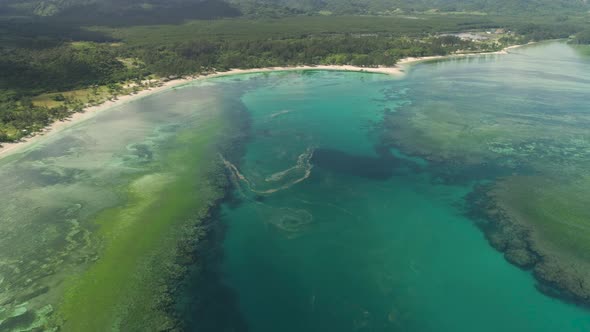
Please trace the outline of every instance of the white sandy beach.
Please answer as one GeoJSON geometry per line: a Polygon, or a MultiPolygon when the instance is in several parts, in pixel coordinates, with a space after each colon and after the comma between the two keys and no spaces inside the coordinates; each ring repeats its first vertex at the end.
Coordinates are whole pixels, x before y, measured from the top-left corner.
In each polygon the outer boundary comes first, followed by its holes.
{"type": "Polygon", "coordinates": [[[409,57],[402,59],[397,62],[397,66],[402,66],[416,63],[426,61],[440,59],[458,58],[478,56],[485,55],[504,55],[509,53],[509,50],[531,44],[531,43],[524,45],[515,45],[509,46],[499,51],[492,52],[472,53],[462,53],[447,55],[432,56],[420,57],[409,57]]]}
{"type": "Polygon", "coordinates": [[[13,143],[2,143],[2,147],[0,147],[0,158],[5,157],[22,149],[32,145],[45,137],[56,133],[74,124],[89,118],[104,110],[159,92],[197,80],[215,77],[240,74],[279,71],[318,70],[349,71],[378,73],[396,76],[403,76],[405,66],[424,61],[439,59],[472,56],[495,54],[508,54],[508,50],[524,45],[515,45],[496,52],[457,54],[442,56],[412,57],[401,59],[396,66],[390,67],[360,67],[349,65],[328,65],[306,66],[284,67],[273,67],[249,69],[237,69],[205,75],[193,76],[162,82],[161,86],[140,91],[134,94],[119,96],[117,100],[107,101],[99,105],[86,108],[83,113],[76,113],[67,119],[62,121],[55,122],[47,127],[41,132],[37,133],[32,137],[26,138],[21,141],[13,143]]]}

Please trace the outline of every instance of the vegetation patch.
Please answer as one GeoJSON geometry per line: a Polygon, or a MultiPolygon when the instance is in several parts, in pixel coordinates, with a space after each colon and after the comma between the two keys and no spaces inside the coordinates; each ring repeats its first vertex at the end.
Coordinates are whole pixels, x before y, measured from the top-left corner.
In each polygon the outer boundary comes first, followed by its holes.
{"type": "Polygon", "coordinates": [[[81,275],[68,281],[68,291],[63,304],[59,307],[56,322],[65,330],[103,331],[108,330],[172,330],[177,324],[167,311],[170,304],[168,282],[182,274],[182,267],[175,264],[178,255],[188,253],[179,251],[179,239],[194,241],[199,239],[199,225],[207,216],[213,203],[223,196],[223,182],[218,180],[224,175],[212,149],[224,127],[218,118],[207,119],[197,131],[182,133],[172,144],[176,145],[170,152],[163,155],[162,167],[172,171],[164,173],[148,173],[137,178],[120,191],[127,197],[124,205],[101,212],[96,219],[103,248],[96,263],[81,275]],[[196,236],[191,238],[187,234],[196,236]]]}

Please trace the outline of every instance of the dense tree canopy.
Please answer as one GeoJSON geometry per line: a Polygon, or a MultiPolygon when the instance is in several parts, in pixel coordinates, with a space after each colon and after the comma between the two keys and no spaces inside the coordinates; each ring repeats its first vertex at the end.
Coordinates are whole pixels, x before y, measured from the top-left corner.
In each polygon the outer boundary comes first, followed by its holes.
{"type": "Polygon", "coordinates": [[[246,13],[257,14],[257,8],[273,6],[277,8],[286,8],[303,12],[312,13],[322,12],[336,14],[366,14],[379,15],[404,12],[408,13],[432,11],[449,12],[469,12],[487,14],[530,15],[531,13],[556,15],[558,13],[573,13],[590,9],[587,2],[582,0],[497,0],[493,1],[483,0],[420,0],[416,1],[400,0],[270,0],[228,0],[246,13]]]}
{"type": "Polygon", "coordinates": [[[586,29],[586,30],[580,32],[575,35],[574,41],[579,44],[583,44],[590,45],[590,29],[586,29]]]}
{"type": "Polygon", "coordinates": [[[241,13],[253,16],[276,16],[298,14],[316,14],[320,12],[338,14],[387,14],[400,11],[409,12],[439,11],[446,12],[475,12],[491,14],[525,14],[536,13],[540,14],[573,13],[590,9],[588,3],[583,0],[497,0],[493,1],[483,0],[421,0],[417,1],[399,0],[229,0],[225,2],[220,0],[58,0],[4,0],[0,6],[0,11],[26,13],[42,16],[87,16],[92,13],[112,14],[125,16],[138,20],[150,16],[170,20],[176,18],[206,18],[235,16],[241,13]]]}

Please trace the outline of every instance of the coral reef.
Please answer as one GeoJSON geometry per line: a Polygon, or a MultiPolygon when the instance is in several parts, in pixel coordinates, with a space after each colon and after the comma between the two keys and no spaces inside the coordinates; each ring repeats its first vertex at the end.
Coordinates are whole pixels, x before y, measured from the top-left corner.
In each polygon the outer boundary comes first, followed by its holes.
{"type": "Polygon", "coordinates": [[[396,148],[409,155],[420,156],[430,161],[429,170],[438,174],[437,181],[448,183],[487,183],[470,196],[472,213],[476,212],[490,244],[502,252],[508,261],[520,267],[532,270],[539,281],[539,289],[546,293],[580,303],[590,304],[590,213],[587,204],[590,194],[590,136],[587,129],[590,119],[584,95],[588,89],[588,81],[583,78],[588,62],[564,45],[552,46],[569,57],[568,66],[560,69],[548,68],[546,58],[537,56],[535,47],[522,50],[521,56],[530,56],[525,63],[515,57],[501,63],[478,64],[478,68],[458,62],[448,65],[458,72],[446,72],[453,80],[444,80],[435,77],[425,85],[413,86],[406,92],[412,101],[385,115],[382,137],[384,144],[396,148]],[[511,74],[514,80],[504,80],[492,71],[481,70],[467,76],[465,70],[479,70],[482,66],[511,74]],[[534,73],[538,79],[531,81],[529,76],[534,73]]]}

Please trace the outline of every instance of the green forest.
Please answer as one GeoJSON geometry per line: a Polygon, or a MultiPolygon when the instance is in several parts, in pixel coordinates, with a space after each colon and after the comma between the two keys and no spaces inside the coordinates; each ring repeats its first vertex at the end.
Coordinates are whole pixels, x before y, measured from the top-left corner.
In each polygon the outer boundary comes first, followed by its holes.
{"type": "Polygon", "coordinates": [[[146,86],[145,80],[223,71],[233,68],[330,64],[359,66],[363,67],[392,66],[400,59],[406,57],[449,54],[459,52],[481,52],[498,50],[508,45],[540,40],[574,37],[573,42],[589,43],[587,4],[576,1],[499,1],[492,4],[482,0],[459,1],[427,0],[416,2],[393,0],[335,1],[269,1],[234,0],[229,3],[215,0],[197,1],[116,1],[80,0],[20,1],[4,0],[0,7],[0,142],[16,141],[42,129],[52,122],[65,118],[89,105],[100,103],[119,94],[133,92],[146,86]],[[464,40],[452,34],[467,31],[495,31],[499,29],[507,32],[485,41],[464,40]]]}
{"type": "Polygon", "coordinates": [[[416,1],[400,0],[230,0],[226,2],[211,0],[72,0],[5,0],[0,4],[5,12],[43,16],[63,16],[82,15],[92,13],[109,13],[130,17],[146,17],[155,15],[169,19],[182,17],[203,18],[222,15],[227,16],[247,15],[261,17],[272,15],[277,16],[300,14],[315,14],[358,15],[387,15],[404,12],[408,13],[431,12],[462,13],[469,12],[482,15],[489,14],[506,14],[511,15],[522,13],[542,15],[562,13],[578,13],[589,9],[588,2],[581,0],[531,0],[527,1],[509,0],[420,0],[416,1]]]}

